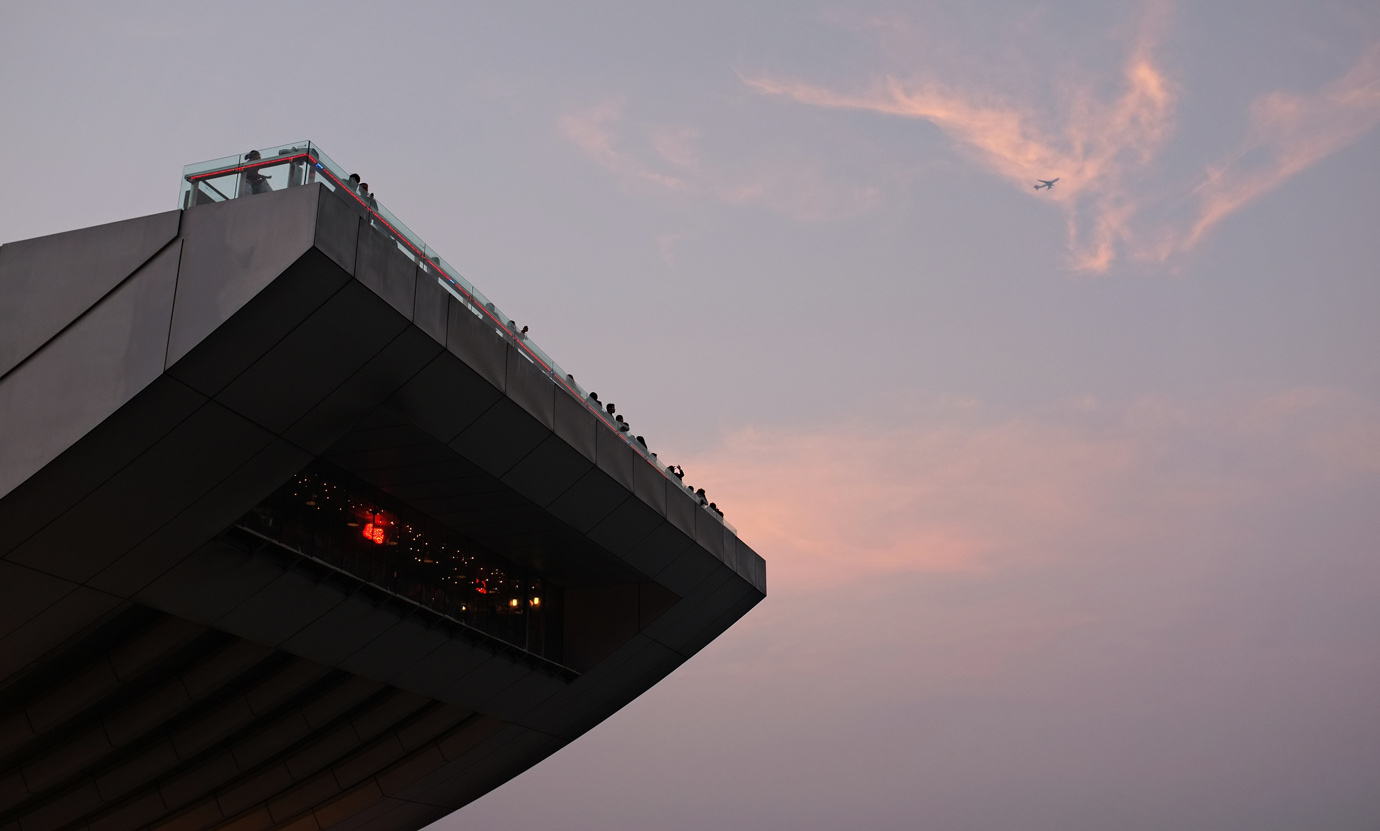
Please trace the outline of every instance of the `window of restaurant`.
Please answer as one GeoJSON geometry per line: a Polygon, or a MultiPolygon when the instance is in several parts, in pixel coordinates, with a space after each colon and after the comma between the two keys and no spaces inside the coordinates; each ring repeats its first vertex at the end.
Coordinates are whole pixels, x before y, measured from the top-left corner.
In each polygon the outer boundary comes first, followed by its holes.
{"type": "Polygon", "coordinates": [[[318,462],[296,476],[242,518],[239,526],[353,575],[547,659],[561,662],[562,591],[437,521],[324,463],[318,462]]]}

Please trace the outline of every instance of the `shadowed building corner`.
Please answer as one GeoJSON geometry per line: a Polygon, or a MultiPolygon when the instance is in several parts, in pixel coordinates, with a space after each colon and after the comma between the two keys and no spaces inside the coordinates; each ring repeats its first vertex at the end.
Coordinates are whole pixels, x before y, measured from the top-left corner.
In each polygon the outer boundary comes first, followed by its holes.
{"type": "Polygon", "coordinates": [[[765,564],[717,513],[703,505],[499,310],[309,142],[187,168],[180,210],[0,246],[0,526],[0,829],[415,829],[452,812],[545,758],[641,694],[733,624],[765,596],[765,564]]]}

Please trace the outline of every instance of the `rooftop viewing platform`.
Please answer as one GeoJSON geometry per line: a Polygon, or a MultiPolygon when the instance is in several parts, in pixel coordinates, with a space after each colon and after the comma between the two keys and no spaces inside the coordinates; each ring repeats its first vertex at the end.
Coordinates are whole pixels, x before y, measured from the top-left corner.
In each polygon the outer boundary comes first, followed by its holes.
{"type": "Polygon", "coordinates": [[[724,519],[723,511],[703,493],[685,485],[678,469],[662,462],[641,436],[632,434],[627,423],[611,404],[605,405],[529,337],[526,326],[521,327],[392,213],[377,200],[357,174],[350,174],[311,141],[302,141],[184,166],[178,208],[183,209],[317,183],[338,196],[379,231],[392,239],[400,251],[428,273],[474,315],[484,321],[565,391],[598,416],[599,423],[620,436],[644,461],[657,469],[660,474],[695,497],[702,509],[720,521],[736,537],[736,529],[724,519]]]}

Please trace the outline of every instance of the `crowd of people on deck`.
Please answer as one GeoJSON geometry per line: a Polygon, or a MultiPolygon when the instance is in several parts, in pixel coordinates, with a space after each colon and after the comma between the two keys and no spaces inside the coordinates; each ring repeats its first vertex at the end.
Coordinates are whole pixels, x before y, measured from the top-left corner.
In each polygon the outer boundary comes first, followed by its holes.
{"type": "MultiPolygon", "coordinates": [[[[697,489],[684,482],[685,471],[678,465],[667,465],[664,470],[682,487],[704,507],[709,509],[723,519],[724,515],[714,502],[709,501],[704,488],[697,489]]],[[[617,413],[616,405],[612,402],[605,404],[599,400],[598,392],[589,392],[588,397],[596,410],[606,415],[606,419],[611,419],[610,424],[624,434],[630,434],[630,424],[622,415],[617,413]]],[[[643,436],[637,435],[632,437],[646,450],[647,444],[643,436]]],[[[574,379],[571,374],[568,378],[573,387],[574,379]]],[[[651,457],[656,458],[656,453],[648,451],[651,457]]]]}
{"type": "MultiPolygon", "coordinates": [[[[259,150],[250,150],[244,157],[245,169],[241,180],[239,196],[253,195],[269,192],[273,190],[269,177],[262,172],[262,165],[253,165],[264,160],[259,150]]],[[[362,182],[360,174],[351,174],[346,181],[346,187],[355,193],[370,210],[376,210],[378,204],[375,196],[369,189],[368,183],[362,182]]]]}
{"type": "MultiPolygon", "coordinates": [[[[605,404],[601,402],[596,392],[589,392],[588,397],[593,406],[609,423],[611,427],[640,444],[652,458],[656,460],[656,454],[650,451],[644,436],[631,434],[631,425],[622,414],[617,413],[616,405],[612,402],[605,404]]],[[[664,471],[702,505],[723,519],[724,515],[714,502],[709,501],[704,488],[696,488],[684,482],[685,471],[678,465],[667,465],[664,471]]],[[[245,171],[241,187],[242,195],[262,193],[273,190],[267,177],[256,168],[245,171]]],[[[367,183],[363,182],[358,173],[349,175],[346,184],[371,210],[377,209],[377,202],[367,183]]],[[[514,320],[507,320],[508,332],[519,341],[525,341],[530,328],[525,325],[519,328],[514,320]]],[[[260,151],[254,150],[245,155],[246,164],[261,160],[260,151]]],[[[568,375],[567,379],[573,390],[575,383],[573,375],[568,375]]],[[[496,311],[492,303],[486,303],[486,307],[491,313],[496,311]]]]}
{"type": "Polygon", "coordinates": [[[371,210],[377,210],[377,201],[375,196],[369,189],[368,183],[362,182],[359,174],[355,173],[350,175],[346,184],[351,189],[358,195],[371,210]]]}

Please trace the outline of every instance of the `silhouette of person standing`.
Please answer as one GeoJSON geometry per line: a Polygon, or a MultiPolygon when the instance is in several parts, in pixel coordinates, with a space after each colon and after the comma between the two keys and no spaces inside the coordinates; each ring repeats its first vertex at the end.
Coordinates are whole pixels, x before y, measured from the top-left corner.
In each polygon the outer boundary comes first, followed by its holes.
{"type": "MultiPolygon", "coordinates": [[[[241,197],[273,191],[268,178],[256,169],[247,169],[243,172],[238,195],[241,197]]],[[[251,150],[246,156],[246,165],[261,160],[261,154],[256,150],[251,150]]]]}

